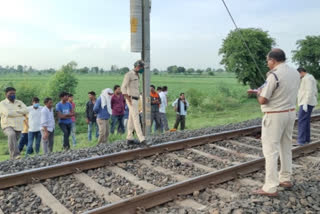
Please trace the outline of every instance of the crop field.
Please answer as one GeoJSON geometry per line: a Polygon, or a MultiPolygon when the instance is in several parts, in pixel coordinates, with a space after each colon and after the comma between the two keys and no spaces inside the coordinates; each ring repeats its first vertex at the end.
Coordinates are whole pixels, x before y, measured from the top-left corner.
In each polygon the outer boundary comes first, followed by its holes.
{"type": "MultiPolygon", "coordinates": [[[[167,109],[167,114],[169,122],[169,127],[172,128],[175,120],[175,113],[171,104],[179,95],[182,91],[186,94],[186,98],[190,104],[186,121],[186,129],[197,129],[206,127],[238,122],[259,117],[261,116],[260,108],[255,99],[249,98],[246,92],[249,86],[244,86],[238,82],[232,74],[227,74],[223,73],[215,76],[175,76],[167,75],[161,76],[153,74],[151,83],[157,86],[168,86],[168,99],[169,105],[167,109]]],[[[87,93],[93,90],[99,95],[102,89],[111,88],[116,84],[121,84],[124,75],[77,75],[79,81],[74,99],[76,105],[77,119],[77,145],[74,149],[96,145],[95,138],[90,144],[87,140],[87,126],[85,120],[85,105],[88,98],[87,93]]],[[[42,101],[45,96],[47,82],[50,76],[1,76],[0,81],[0,87],[10,82],[15,86],[21,84],[28,84],[37,86],[39,89],[39,97],[42,101]]],[[[8,159],[7,139],[1,130],[0,137],[0,160],[4,160],[8,159]]],[[[62,137],[58,125],[55,139],[54,151],[60,151],[62,148],[62,137]]],[[[109,137],[109,142],[111,143],[116,140],[125,139],[125,135],[120,135],[116,134],[109,137]]]]}

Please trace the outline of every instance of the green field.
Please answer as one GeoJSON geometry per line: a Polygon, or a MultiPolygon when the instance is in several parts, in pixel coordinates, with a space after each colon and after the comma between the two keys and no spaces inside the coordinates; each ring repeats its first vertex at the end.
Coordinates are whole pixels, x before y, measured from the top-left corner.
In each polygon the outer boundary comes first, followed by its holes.
{"type": "MultiPolygon", "coordinates": [[[[152,84],[159,86],[167,85],[169,89],[168,96],[169,105],[167,112],[170,128],[172,128],[175,118],[175,113],[171,105],[181,92],[185,92],[187,100],[190,102],[186,124],[187,129],[197,129],[212,126],[238,122],[259,117],[261,116],[260,108],[255,99],[248,99],[246,91],[249,87],[241,85],[231,74],[219,74],[215,76],[169,76],[165,75],[161,76],[157,75],[152,76],[152,84]]],[[[121,84],[123,76],[119,75],[77,75],[79,82],[74,99],[77,106],[77,138],[78,144],[75,149],[95,145],[96,141],[88,143],[86,135],[87,128],[84,111],[87,100],[87,92],[92,90],[99,94],[103,88],[112,88],[116,84],[121,84]]],[[[39,96],[41,100],[46,96],[42,92],[45,90],[49,76],[1,76],[0,86],[10,82],[15,86],[24,83],[40,86],[39,96]]],[[[4,160],[8,159],[7,141],[1,130],[0,137],[0,160],[4,160]]],[[[58,151],[62,149],[62,141],[61,132],[57,126],[54,149],[58,151]]],[[[110,135],[109,142],[120,139],[124,139],[125,135],[110,135]]]]}

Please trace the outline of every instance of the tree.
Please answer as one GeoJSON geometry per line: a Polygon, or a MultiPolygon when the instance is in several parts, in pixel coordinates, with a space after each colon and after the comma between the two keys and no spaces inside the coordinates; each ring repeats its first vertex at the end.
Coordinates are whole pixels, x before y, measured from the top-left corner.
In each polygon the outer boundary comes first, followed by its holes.
{"type": "Polygon", "coordinates": [[[180,73],[185,73],[186,69],[185,68],[180,66],[180,67],[177,68],[177,72],[180,73]]]}
{"type": "Polygon", "coordinates": [[[22,73],[23,71],[23,66],[22,65],[18,65],[17,67],[17,71],[18,73],[22,73]]]}
{"type": "Polygon", "coordinates": [[[212,72],[212,69],[209,67],[205,70],[207,73],[212,72]]]}
{"type": "Polygon", "coordinates": [[[178,68],[175,64],[174,66],[169,66],[167,69],[168,73],[177,73],[178,72],[178,68]]]}
{"type": "Polygon", "coordinates": [[[158,75],[160,71],[156,68],[155,67],[152,71],[153,74],[158,75]]]}
{"type": "Polygon", "coordinates": [[[62,66],[62,68],[58,71],[55,74],[50,80],[49,82],[48,95],[55,101],[53,102],[58,102],[59,100],[59,94],[64,91],[70,93],[75,94],[78,81],[74,74],[74,71],[77,65],[75,62],[71,62],[66,65],[62,66]]]}
{"type": "Polygon", "coordinates": [[[200,75],[204,72],[203,71],[202,69],[197,69],[196,72],[197,73],[200,75]]]}
{"type": "Polygon", "coordinates": [[[187,69],[186,73],[190,74],[195,73],[195,69],[191,68],[190,68],[188,69],[187,69]]]}
{"type": "Polygon", "coordinates": [[[267,32],[260,29],[250,28],[245,29],[240,29],[239,33],[238,30],[231,31],[228,35],[226,39],[224,39],[223,44],[219,52],[220,56],[222,53],[222,59],[220,63],[224,65],[227,72],[235,72],[237,79],[245,85],[249,84],[251,88],[257,88],[263,84],[265,80],[266,74],[268,70],[266,63],[266,56],[272,47],[275,43],[274,39],[269,36],[267,32]],[[244,45],[240,33],[242,34],[244,40],[247,44],[252,54],[252,57],[249,52],[244,45]],[[259,71],[252,58],[253,56],[259,68],[259,71]]]}
{"type": "Polygon", "coordinates": [[[119,74],[124,74],[128,72],[129,72],[130,69],[128,67],[124,67],[120,69],[117,71],[121,73],[119,74]]]}
{"type": "Polygon", "coordinates": [[[298,65],[303,67],[317,79],[320,79],[320,36],[306,36],[306,38],[302,40],[298,40],[296,44],[297,44],[297,50],[292,51],[293,53],[293,61],[297,63],[298,65]]]}

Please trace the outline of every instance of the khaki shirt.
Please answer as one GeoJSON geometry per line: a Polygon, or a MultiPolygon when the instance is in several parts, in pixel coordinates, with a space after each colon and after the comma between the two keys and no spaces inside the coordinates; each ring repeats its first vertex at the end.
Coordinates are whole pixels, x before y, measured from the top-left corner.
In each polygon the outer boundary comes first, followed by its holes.
{"type": "Polygon", "coordinates": [[[140,93],[139,92],[139,75],[134,71],[132,70],[125,74],[125,76],[122,85],[121,90],[123,94],[126,94],[130,96],[139,97],[140,93]]]}
{"type": "Polygon", "coordinates": [[[312,75],[307,73],[301,80],[301,82],[298,94],[298,103],[299,107],[301,105],[307,104],[312,106],[316,106],[317,104],[317,95],[318,97],[317,83],[315,79],[312,75]]]}
{"type": "Polygon", "coordinates": [[[296,101],[299,88],[300,80],[300,76],[298,72],[284,63],[282,63],[277,66],[270,72],[272,72],[277,75],[279,82],[279,87],[277,88],[277,81],[274,75],[272,74],[269,75],[264,86],[261,91],[260,95],[268,100],[267,104],[261,105],[262,112],[277,111],[282,111],[292,109],[296,107],[296,101]]]}
{"type": "Polygon", "coordinates": [[[25,119],[24,115],[28,115],[28,111],[26,106],[22,101],[16,100],[15,99],[14,103],[11,102],[7,99],[6,99],[0,102],[0,110],[1,124],[1,128],[4,129],[8,127],[12,127],[15,131],[22,131],[23,129],[23,123],[25,119]]]}

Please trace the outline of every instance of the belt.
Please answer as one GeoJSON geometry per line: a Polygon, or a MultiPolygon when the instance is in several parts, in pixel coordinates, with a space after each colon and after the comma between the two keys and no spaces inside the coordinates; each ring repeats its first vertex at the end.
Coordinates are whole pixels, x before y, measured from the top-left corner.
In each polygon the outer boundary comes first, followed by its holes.
{"type": "Polygon", "coordinates": [[[139,97],[131,96],[129,97],[135,100],[139,100],[139,97]]]}
{"type": "Polygon", "coordinates": [[[281,111],[277,111],[263,112],[267,114],[274,113],[281,113],[288,112],[295,111],[295,108],[292,109],[290,109],[281,111]]]}

